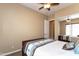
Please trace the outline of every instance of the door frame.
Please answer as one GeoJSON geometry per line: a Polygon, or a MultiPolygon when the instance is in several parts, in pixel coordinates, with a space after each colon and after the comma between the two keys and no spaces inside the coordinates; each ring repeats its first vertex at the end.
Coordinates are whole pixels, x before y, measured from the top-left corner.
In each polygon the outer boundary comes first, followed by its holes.
{"type": "Polygon", "coordinates": [[[49,20],[44,20],[44,38],[49,38],[49,20]]]}

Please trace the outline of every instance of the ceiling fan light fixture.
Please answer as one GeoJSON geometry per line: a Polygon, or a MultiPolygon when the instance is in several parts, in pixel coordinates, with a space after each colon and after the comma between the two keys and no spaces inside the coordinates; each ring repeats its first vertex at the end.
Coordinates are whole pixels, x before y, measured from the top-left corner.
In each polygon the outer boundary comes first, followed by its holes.
{"type": "Polygon", "coordinates": [[[50,8],[51,5],[50,4],[46,4],[45,3],[44,8],[50,8]]]}
{"type": "Polygon", "coordinates": [[[68,23],[72,21],[68,18],[66,21],[68,23]]]}
{"type": "Polygon", "coordinates": [[[40,7],[39,10],[43,9],[47,9],[49,12],[52,6],[56,6],[60,4],[58,3],[40,3],[40,4],[44,5],[40,7]]]}

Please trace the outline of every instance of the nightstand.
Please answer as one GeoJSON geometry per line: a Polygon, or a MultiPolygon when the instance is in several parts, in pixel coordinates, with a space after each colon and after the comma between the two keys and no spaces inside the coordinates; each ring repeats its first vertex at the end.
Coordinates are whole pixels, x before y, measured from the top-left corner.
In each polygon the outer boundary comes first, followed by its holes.
{"type": "Polygon", "coordinates": [[[63,39],[63,36],[59,35],[58,38],[59,41],[70,42],[68,39],[66,40],[63,39]]]}

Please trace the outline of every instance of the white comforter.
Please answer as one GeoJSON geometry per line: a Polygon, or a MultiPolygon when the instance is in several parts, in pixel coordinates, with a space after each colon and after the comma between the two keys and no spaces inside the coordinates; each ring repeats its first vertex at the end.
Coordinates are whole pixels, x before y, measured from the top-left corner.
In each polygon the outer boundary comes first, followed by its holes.
{"type": "Polygon", "coordinates": [[[62,49],[64,44],[67,42],[56,41],[51,43],[50,43],[40,47],[36,49],[35,54],[34,52],[34,56],[54,56],[65,55],[67,56],[78,55],[74,53],[74,50],[64,50],[62,49]]]}

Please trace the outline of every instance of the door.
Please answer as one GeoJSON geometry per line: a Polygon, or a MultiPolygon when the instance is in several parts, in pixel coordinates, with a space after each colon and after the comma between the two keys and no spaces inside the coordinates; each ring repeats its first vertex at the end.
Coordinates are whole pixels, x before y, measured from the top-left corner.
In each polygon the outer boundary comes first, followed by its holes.
{"type": "Polygon", "coordinates": [[[53,20],[49,22],[49,37],[53,39],[55,38],[55,21],[53,20]]]}
{"type": "Polygon", "coordinates": [[[49,21],[48,20],[44,20],[44,38],[49,38],[49,21]]]}

